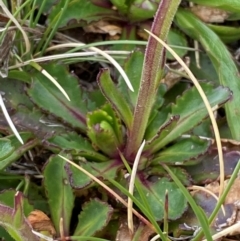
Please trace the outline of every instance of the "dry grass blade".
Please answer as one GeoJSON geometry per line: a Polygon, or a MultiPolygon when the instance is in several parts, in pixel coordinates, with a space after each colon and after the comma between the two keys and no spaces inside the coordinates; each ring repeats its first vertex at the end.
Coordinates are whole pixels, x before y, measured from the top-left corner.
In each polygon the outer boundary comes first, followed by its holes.
{"type": "Polygon", "coordinates": [[[66,92],[58,82],[45,70],[39,65],[35,62],[31,61],[30,64],[39,71],[51,81],[60,91],[67,99],[69,102],[70,100],[70,99],[67,93],[66,92]]]}
{"type": "MultiPolygon", "coordinates": [[[[217,200],[218,201],[219,199],[213,192],[209,190],[204,187],[198,186],[190,186],[192,187],[188,187],[187,189],[192,190],[197,190],[197,191],[199,190],[207,193],[217,200]]],[[[225,209],[223,204],[222,206],[221,204],[221,208],[224,215],[226,215],[225,209]]]]}
{"type": "Polygon", "coordinates": [[[43,69],[42,68],[41,73],[49,79],[62,93],[67,99],[69,102],[70,100],[70,99],[67,93],[66,92],[58,82],[45,70],[43,69]]]}
{"type": "Polygon", "coordinates": [[[14,124],[11,119],[8,113],[5,105],[3,101],[2,95],[0,93],[0,105],[3,113],[10,127],[14,134],[17,138],[21,144],[25,144],[24,143],[20,135],[19,134],[19,133],[15,127],[14,124]]]}
{"type": "MultiPolygon", "coordinates": [[[[129,185],[129,193],[133,195],[135,179],[136,178],[137,168],[140,160],[141,154],[145,145],[145,140],[144,140],[140,147],[138,151],[134,162],[129,185]]],[[[134,231],[133,218],[133,211],[132,213],[133,207],[133,202],[131,198],[129,196],[128,198],[128,225],[129,231],[130,231],[132,235],[134,231]]]]}
{"type": "MultiPolygon", "coordinates": [[[[64,157],[60,155],[57,156],[61,157],[64,160],[72,165],[78,169],[89,177],[101,186],[112,195],[126,207],[128,207],[127,201],[126,203],[123,198],[122,198],[115,192],[105,184],[93,175],[84,169],[80,166],[64,157]]],[[[132,209],[132,211],[134,214],[136,216],[144,223],[150,228],[154,231],[155,231],[155,229],[151,223],[140,214],[134,209],[132,209]]]]}
{"type": "MultiPolygon", "coordinates": [[[[238,222],[233,225],[221,231],[216,234],[215,233],[212,237],[213,240],[221,240],[221,238],[231,234],[240,229],[240,222],[238,222]]],[[[207,239],[203,239],[205,240],[201,240],[203,241],[207,241],[207,239]]]]}
{"type": "Polygon", "coordinates": [[[44,240],[49,241],[54,241],[54,239],[43,234],[39,232],[37,232],[33,230],[32,229],[32,233],[44,240]]]}
{"type": "MultiPolygon", "coordinates": [[[[125,72],[115,59],[108,54],[104,51],[103,51],[98,48],[94,47],[87,48],[101,55],[107,59],[111,63],[112,63],[119,72],[125,81],[129,89],[134,92],[133,86],[132,85],[130,81],[125,72]]],[[[59,49],[61,47],[76,47],[85,46],[85,44],[81,43],[70,43],[66,44],[58,45],[59,49]]],[[[53,49],[52,47],[51,49],[53,49]]]]}
{"type": "Polygon", "coordinates": [[[21,32],[23,36],[25,43],[26,47],[26,51],[25,54],[29,52],[31,47],[30,42],[26,33],[18,22],[8,9],[5,5],[2,0],[0,0],[0,5],[5,13],[9,18],[16,26],[21,32]]]}
{"type": "Polygon", "coordinates": [[[174,50],[170,48],[167,44],[149,31],[145,30],[148,33],[153,37],[169,51],[184,69],[189,76],[190,78],[193,82],[199,93],[202,98],[208,112],[209,116],[210,117],[214,132],[218,151],[219,158],[220,174],[220,182],[219,197],[222,194],[224,186],[224,166],[223,157],[222,146],[218,127],[215,119],[214,114],[205,94],[197,80],[194,76],[190,70],[182,60],[175,52],[174,50]]]}

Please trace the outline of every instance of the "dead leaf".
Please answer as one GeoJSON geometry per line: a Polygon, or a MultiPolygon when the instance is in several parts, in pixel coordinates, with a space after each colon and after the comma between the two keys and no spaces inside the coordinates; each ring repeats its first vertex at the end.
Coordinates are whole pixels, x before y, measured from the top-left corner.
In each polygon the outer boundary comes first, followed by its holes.
{"type": "Polygon", "coordinates": [[[56,232],[52,222],[48,216],[46,214],[39,210],[34,210],[29,214],[28,218],[27,218],[29,222],[34,230],[39,232],[43,231],[47,231],[53,236],[57,235],[56,234],[56,232]]]}
{"type": "Polygon", "coordinates": [[[101,20],[96,22],[95,22],[85,27],[84,26],[84,31],[87,32],[97,33],[104,34],[109,34],[110,36],[114,36],[120,34],[121,34],[122,30],[123,29],[119,26],[111,23],[107,21],[101,20]]]}
{"type": "Polygon", "coordinates": [[[189,9],[198,17],[203,21],[209,23],[213,23],[213,22],[217,23],[221,23],[225,21],[228,18],[229,14],[229,13],[223,10],[215,8],[205,6],[195,5],[189,9]]]}

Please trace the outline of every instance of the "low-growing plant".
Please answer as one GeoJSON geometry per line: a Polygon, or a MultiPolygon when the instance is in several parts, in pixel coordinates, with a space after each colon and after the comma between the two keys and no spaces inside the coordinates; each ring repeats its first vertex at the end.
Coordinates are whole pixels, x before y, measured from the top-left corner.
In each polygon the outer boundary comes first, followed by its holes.
{"type": "MultiPolygon", "coordinates": [[[[185,187],[218,179],[219,171],[217,156],[221,159],[221,141],[217,138],[218,154],[212,142],[211,124],[207,115],[213,111],[205,107],[207,101],[214,111],[224,105],[229,127],[234,138],[239,139],[238,128],[235,124],[238,113],[231,113],[232,108],[237,108],[235,95],[238,91],[235,74],[237,69],[225,47],[212,31],[187,10],[178,9],[181,0],[162,0],[160,4],[154,3],[158,8],[150,31],[161,40],[166,42],[173,19],[176,13],[176,23],[188,34],[198,39],[207,50],[216,69],[222,67],[219,71],[220,84],[203,81],[196,87],[187,81],[170,88],[167,81],[166,64],[166,48],[150,34],[145,53],[139,48],[129,54],[126,59],[118,61],[123,63],[123,71],[116,61],[105,52],[95,47],[78,42],[69,43],[72,39],[56,31],[77,15],[74,8],[82,4],[83,11],[77,19],[92,22],[115,11],[109,7],[109,1],[61,1],[56,4],[52,1],[35,1],[35,7],[39,6],[39,11],[35,17],[33,9],[29,13],[28,32],[36,26],[41,13],[53,5],[53,10],[48,17],[48,27],[44,30],[42,39],[31,46],[32,55],[40,56],[31,60],[30,52],[18,54],[17,63],[9,68],[8,78],[1,78],[1,89],[8,111],[13,110],[11,117],[15,125],[20,132],[20,137],[9,134],[9,129],[5,123],[1,126],[0,151],[0,165],[2,184],[0,196],[0,223],[15,240],[33,240],[38,238],[30,232],[31,227],[26,217],[34,208],[50,213],[53,225],[50,234],[64,240],[71,239],[104,240],[100,238],[114,239],[118,230],[117,239],[123,234],[129,235],[135,240],[146,240],[156,232],[164,240],[169,240],[168,234],[180,232],[175,237],[187,231],[176,226],[186,222],[186,211],[189,212],[188,201],[196,215],[194,221],[203,228],[204,236],[212,241],[211,232],[217,232],[217,228],[207,228],[215,219],[226,195],[221,186],[219,192],[224,194],[215,208],[211,208],[212,215],[209,220],[196,203],[203,206],[202,196],[192,198],[185,187]],[[110,61],[117,67],[121,74],[117,74],[109,68],[101,68],[97,76],[98,89],[94,85],[81,85],[77,76],[69,71],[66,65],[84,61],[83,55],[92,57],[91,61],[110,61]],[[12,174],[21,165],[27,165],[27,159],[36,163],[38,156],[41,160],[40,166],[27,166],[26,176],[12,174]],[[63,48],[70,48],[74,51],[85,48],[86,52],[60,54],[63,48]],[[227,67],[232,70],[231,74],[233,81],[229,89],[225,71],[227,67]],[[126,206],[125,198],[129,198],[128,219],[126,215],[126,208],[115,201],[113,197],[118,198],[126,206]],[[207,39],[208,36],[215,37],[220,50],[215,50],[207,39]],[[23,197],[20,192],[14,197],[14,192],[8,188],[20,189],[28,198],[23,205],[23,197]],[[68,42],[48,48],[49,43],[54,40],[68,42]],[[84,17],[84,10],[91,7],[92,15],[84,17]],[[202,36],[195,31],[198,26],[206,34],[202,36]],[[69,159],[80,166],[81,171],[75,166],[69,163],[69,159]],[[132,211],[140,220],[131,220],[132,211]],[[205,133],[210,138],[203,138],[197,133],[205,133]],[[39,65],[38,61],[50,60],[50,62],[39,65]],[[214,167],[205,168],[206,160],[214,167]],[[51,56],[41,57],[49,51],[53,52],[51,56]],[[126,220],[128,220],[128,227],[121,228],[126,220]],[[103,189],[105,183],[113,191],[103,189]],[[38,180],[39,176],[44,178],[40,186],[38,180]],[[94,177],[101,181],[97,184],[93,181],[94,177]],[[130,199],[135,203],[133,210],[130,199]],[[101,60],[97,54],[106,58],[101,60]],[[118,196],[119,190],[124,197],[118,196]],[[140,238],[147,232],[148,236],[140,238]],[[25,144],[20,144],[19,139],[25,144]]],[[[151,17],[155,10],[151,10],[151,14],[143,18],[144,8],[139,7],[137,1],[125,4],[120,1],[111,1],[118,9],[116,20],[122,20],[124,16],[132,20],[132,27],[136,21],[144,21],[151,17]]],[[[235,149],[224,153],[225,160],[234,159],[234,163],[228,164],[227,170],[236,168],[231,180],[234,180],[239,168],[237,164],[239,154],[235,149]]],[[[35,233],[50,230],[45,227],[35,226],[35,233]]],[[[193,238],[200,241],[202,232],[193,238]]],[[[26,1],[26,8],[32,5],[32,1],[26,1]]],[[[220,176],[222,186],[224,179],[224,172],[220,176]]],[[[220,159],[220,171],[225,169],[220,159]]],[[[214,133],[218,136],[218,129],[214,128],[214,133]]],[[[2,236],[9,237],[1,229],[2,236]]],[[[214,127],[216,121],[211,118],[214,127]]]]}

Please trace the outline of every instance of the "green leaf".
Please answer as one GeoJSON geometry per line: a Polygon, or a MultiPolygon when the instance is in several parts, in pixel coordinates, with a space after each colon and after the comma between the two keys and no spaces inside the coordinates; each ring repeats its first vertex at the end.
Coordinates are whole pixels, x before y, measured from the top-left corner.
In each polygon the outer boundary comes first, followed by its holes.
{"type": "Polygon", "coordinates": [[[128,128],[130,128],[132,122],[133,116],[132,112],[129,105],[118,90],[117,89],[117,88],[113,83],[111,79],[110,74],[108,69],[101,69],[101,70],[97,78],[98,80],[99,86],[102,92],[105,97],[116,111],[119,115],[128,128]]]}
{"type": "MultiPolygon", "coordinates": [[[[123,0],[110,0],[112,4],[116,7],[117,7],[117,8],[122,14],[126,14],[128,12],[129,6],[129,1],[123,0]]],[[[96,0],[95,1],[96,3],[96,0]]]]}
{"type": "MultiPolygon", "coordinates": [[[[178,31],[174,30],[170,30],[168,34],[167,41],[168,44],[170,45],[182,47],[187,47],[187,41],[184,35],[178,31]]],[[[181,57],[183,57],[188,51],[187,49],[181,48],[173,48],[174,51],[181,57]]],[[[168,52],[167,51],[166,57],[171,60],[175,60],[175,58],[168,52]]]]}
{"type": "Polygon", "coordinates": [[[220,37],[223,42],[228,43],[234,42],[238,40],[239,40],[240,30],[240,28],[238,27],[226,26],[218,25],[208,24],[207,26],[212,30],[220,37]]]}
{"type": "Polygon", "coordinates": [[[0,237],[4,240],[11,241],[15,241],[10,235],[4,228],[0,226],[0,237]]]}
{"type": "Polygon", "coordinates": [[[33,108],[33,104],[29,98],[26,94],[24,89],[25,87],[24,83],[18,80],[7,78],[0,78],[1,84],[1,90],[4,94],[4,98],[8,101],[6,103],[6,107],[12,108],[16,110],[19,106],[20,104],[25,106],[29,108],[33,108]]]}
{"type": "Polygon", "coordinates": [[[89,141],[85,138],[75,132],[67,132],[59,135],[53,136],[50,140],[49,138],[49,142],[59,146],[62,148],[66,150],[70,150],[68,149],[83,151],[83,152],[94,151],[94,149],[89,141]]]}
{"type": "Polygon", "coordinates": [[[111,157],[113,157],[118,153],[117,149],[122,147],[123,143],[122,131],[121,129],[120,122],[115,114],[109,107],[105,106],[101,109],[97,110],[93,112],[89,112],[87,116],[87,124],[88,128],[87,133],[88,136],[91,140],[94,146],[102,151],[111,157]]]}
{"type": "MultiPolygon", "coordinates": [[[[174,174],[174,176],[175,174],[184,186],[188,186],[192,185],[192,179],[189,173],[184,169],[179,167],[169,166],[169,167],[174,174]]],[[[151,178],[151,176],[156,177],[169,177],[169,176],[165,169],[158,163],[157,162],[155,166],[154,163],[151,162],[151,166],[143,171],[151,178]]]]}
{"type": "Polygon", "coordinates": [[[193,138],[184,139],[179,141],[175,144],[169,147],[157,154],[151,162],[152,164],[163,163],[169,163],[177,165],[183,165],[186,161],[199,157],[199,156],[204,154],[208,149],[210,145],[210,141],[204,140],[197,137],[191,137],[193,138]]]}
{"type": "MultiPolygon", "coordinates": [[[[169,135],[169,133],[175,129],[177,125],[179,120],[179,116],[177,115],[178,116],[173,116],[168,119],[165,123],[161,125],[157,133],[153,138],[148,141],[147,142],[145,146],[144,151],[148,150],[149,152],[149,149],[151,153],[154,153],[159,150],[158,143],[169,135]]],[[[158,119],[161,120],[161,118],[158,119]]]]}
{"type": "Polygon", "coordinates": [[[2,159],[0,162],[0,170],[2,170],[4,169],[12,163],[17,160],[26,152],[31,149],[38,144],[39,144],[39,141],[37,139],[33,139],[33,135],[30,133],[20,133],[21,136],[25,144],[23,146],[19,141],[15,136],[16,135],[12,135],[4,138],[4,140],[9,140],[13,149],[10,155],[6,156],[6,158],[2,159]]]}
{"type": "Polygon", "coordinates": [[[8,233],[17,241],[38,241],[38,238],[32,233],[32,229],[29,224],[26,218],[23,214],[22,203],[23,196],[19,191],[15,196],[15,201],[14,208],[12,208],[3,204],[0,204],[0,217],[1,215],[0,221],[0,225],[5,228],[8,233]]]}
{"type": "MultiPolygon", "coordinates": [[[[187,207],[187,202],[184,196],[181,191],[174,182],[170,181],[166,178],[158,178],[156,182],[143,181],[145,182],[143,183],[142,184],[142,188],[154,216],[157,221],[161,221],[163,219],[164,215],[165,195],[167,189],[168,191],[169,202],[168,205],[168,211],[169,219],[174,220],[178,218],[183,214],[187,207]]],[[[139,200],[140,198],[137,193],[133,195],[139,200]]]]}
{"type": "MultiPolygon", "coordinates": [[[[115,179],[118,171],[122,166],[122,163],[114,160],[110,161],[100,163],[92,162],[80,162],[79,164],[82,168],[90,173],[96,177],[103,179],[107,179],[108,181],[108,178],[115,179]]],[[[75,167],[73,166],[69,166],[68,169],[69,181],[71,185],[74,189],[79,189],[84,188],[88,186],[93,183],[93,180],[88,176],[75,167]]]]}
{"type": "MultiPolygon", "coordinates": [[[[4,190],[4,191],[0,193],[0,203],[1,203],[12,208],[14,207],[14,201],[16,193],[16,191],[12,189],[7,189],[9,190],[4,190]]],[[[29,203],[29,201],[26,197],[22,196],[23,208],[24,215],[27,216],[31,213],[30,212],[34,210],[33,206],[29,203]]]]}
{"type": "Polygon", "coordinates": [[[13,221],[13,226],[18,229],[20,229],[25,218],[24,215],[23,206],[23,202],[22,193],[21,195],[18,191],[15,196],[14,203],[14,217],[12,221],[13,221]]]}
{"type": "Polygon", "coordinates": [[[96,232],[101,230],[104,226],[106,226],[112,214],[113,210],[110,206],[105,203],[98,200],[99,199],[94,199],[89,202],[84,204],[82,208],[82,211],[78,217],[78,224],[75,230],[74,235],[75,236],[93,236],[96,232]]]}
{"type": "Polygon", "coordinates": [[[68,179],[68,175],[66,169],[65,170],[66,163],[63,159],[57,156],[52,156],[48,161],[44,169],[43,176],[44,174],[44,185],[48,199],[52,220],[56,229],[58,235],[60,235],[59,224],[61,218],[63,218],[63,230],[65,235],[69,234],[70,221],[74,202],[74,198],[73,191],[69,183],[68,179]]]}
{"type": "Polygon", "coordinates": [[[217,83],[217,84],[219,83],[218,78],[218,76],[212,62],[211,61],[209,57],[206,53],[199,53],[199,59],[201,68],[199,69],[193,52],[191,52],[190,51],[189,56],[191,60],[190,65],[190,69],[196,78],[200,80],[207,80],[210,82],[217,83]]]}
{"type": "Polygon", "coordinates": [[[118,146],[122,145],[124,140],[123,141],[123,137],[122,124],[120,119],[115,112],[111,107],[109,104],[105,104],[101,109],[106,112],[110,117],[111,115],[111,125],[117,138],[118,142],[118,146]]]}
{"type": "Polygon", "coordinates": [[[176,175],[172,172],[170,168],[165,165],[164,166],[164,167],[174,181],[176,186],[178,186],[180,191],[182,192],[184,196],[188,201],[192,209],[197,217],[200,224],[205,235],[207,240],[210,241],[212,241],[212,237],[209,228],[209,223],[207,219],[206,215],[198,206],[187,189],[186,189],[176,175]]]}
{"type": "MultiPolygon", "coordinates": [[[[206,117],[207,117],[208,113],[204,104],[196,88],[194,87],[185,92],[182,96],[177,99],[176,104],[172,105],[172,116],[180,116],[176,126],[168,133],[162,136],[163,138],[158,139],[154,142],[150,143],[149,148],[155,148],[152,150],[159,150],[163,147],[191,129],[199,123],[206,117]]],[[[202,88],[206,95],[211,106],[221,105],[225,102],[231,97],[231,93],[228,88],[225,88],[221,86],[216,88],[209,84],[202,84],[202,88]]]]}
{"type": "Polygon", "coordinates": [[[40,72],[36,72],[33,76],[33,80],[28,93],[33,101],[41,108],[46,111],[49,112],[62,120],[72,126],[79,129],[84,132],[86,129],[86,113],[90,110],[94,109],[94,104],[89,100],[86,90],[84,93],[79,84],[77,78],[67,72],[67,71],[62,65],[52,64],[44,65],[44,69],[56,79],[58,83],[62,86],[69,96],[71,101],[68,101],[52,82],[48,79],[40,72]]]}
{"type": "Polygon", "coordinates": [[[42,140],[43,139],[47,139],[51,137],[53,135],[57,135],[68,130],[66,126],[65,126],[58,120],[53,119],[52,116],[45,116],[42,111],[37,108],[31,108],[29,109],[24,106],[20,105],[22,106],[18,106],[17,110],[13,117],[17,120],[18,125],[24,130],[31,132],[37,137],[42,140]]]}
{"type": "MultiPolygon", "coordinates": [[[[59,28],[67,26],[71,21],[77,22],[79,26],[84,26],[94,21],[96,21],[100,20],[104,17],[110,16],[114,16],[115,12],[115,11],[110,8],[102,8],[95,5],[89,1],[81,0],[75,1],[77,0],[70,0],[70,1],[63,16],[62,16],[59,24],[59,28]]],[[[48,18],[50,22],[54,21],[55,16],[59,13],[64,4],[65,1],[61,1],[55,6],[54,6],[48,18]]]]}
{"type": "Polygon", "coordinates": [[[130,80],[134,90],[134,92],[130,91],[121,77],[120,78],[119,82],[118,87],[121,91],[121,92],[125,97],[128,103],[130,104],[132,110],[136,105],[137,99],[140,83],[142,71],[142,69],[144,57],[143,53],[140,51],[134,51],[129,57],[126,61],[124,65],[124,70],[126,73],[126,75],[130,77],[130,80]]]}
{"type": "Polygon", "coordinates": [[[130,7],[128,15],[128,18],[135,21],[141,21],[149,19],[153,17],[159,5],[160,0],[153,1],[145,0],[135,0],[130,7]]]}
{"type": "Polygon", "coordinates": [[[48,148],[56,152],[61,152],[59,151],[64,150],[68,151],[76,158],[79,156],[84,157],[89,160],[94,161],[108,161],[108,158],[100,153],[95,151],[90,142],[85,138],[75,132],[68,132],[60,134],[54,136],[48,140],[49,144],[48,148]]]}
{"type": "Polygon", "coordinates": [[[240,10],[240,2],[236,0],[210,0],[212,1],[204,0],[194,0],[191,2],[206,6],[214,7],[222,9],[226,11],[239,12],[240,10]]]}
{"type": "MultiPolygon", "coordinates": [[[[226,113],[228,124],[232,134],[233,139],[240,140],[240,124],[239,120],[240,118],[239,103],[238,96],[240,96],[240,81],[239,72],[233,60],[231,55],[226,47],[215,33],[196,17],[188,11],[180,9],[178,12],[175,19],[178,26],[185,32],[192,37],[200,42],[206,51],[215,67],[217,74],[218,72],[219,81],[222,85],[227,86],[233,91],[233,96],[232,100],[228,102],[225,106],[226,113]]],[[[239,7],[240,3],[239,1],[230,1],[239,7]]]]}
{"type": "MultiPolygon", "coordinates": [[[[149,141],[151,140],[151,141],[156,138],[156,134],[158,137],[160,134],[166,127],[171,128],[170,125],[170,123],[175,122],[180,118],[175,117],[173,118],[172,119],[168,117],[171,110],[170,106],[166,106],[168,107],[163,107],[165,108],[160,111],[155,109],[156,113],[152,121],[149,122],[145,135],[145,139],[149,141]]],[[[173,127],[175,126],[173,125],[172,125],[173,127]]]]}
{"type": "Polygon", "coordinates": [[[4,160],[6,158],[13,153],[14,149],[15,148],[11,145],[11,141],[7,139],[1,138],[0,141],[0,161],[4,160]]]}
{"type": "MultiPolygon", "coordinates": [[[[56,0],[49,0],[45,1],[45,4],[43,9],[43,13],[48,13],[52,6],[53,6],[57,3],[56,0]]],[[[39,7],[42,5],[43,0],[36,0],[36,4],[38,8],[39,7]]]]}
{"type": "Polygon", "coordinates": [[[8,78],[18,80],[20,80],[27,83],[31,83],[31,75],[28,73],[24,71],[16,70],[11,70],[10,72],[9,70],[8,77],[8,78]]]}
{"type": "MultiPolygon", "coordinates": [[[[127,144],[125,150],[125,155],[127,159],[133,159],[135,156],[144,136],[156,97],[159,82],[164,72],[163,68],[165,61],[165,54],[163,46],[156,41],[153,37],[149,37],[149,40],[146,48],[144,61],[142,74],[137,102],[132,123],[131,128],[128,132],[128,137],[127,144]]],[[[158,37],[164,41],[166,41],[167,35],[169,31],[172,21],[179,5],[181,1],[179,0],[173,1],[163,1],[159,6],[154,19],[151,31],[155,33],[158,37]]]]}

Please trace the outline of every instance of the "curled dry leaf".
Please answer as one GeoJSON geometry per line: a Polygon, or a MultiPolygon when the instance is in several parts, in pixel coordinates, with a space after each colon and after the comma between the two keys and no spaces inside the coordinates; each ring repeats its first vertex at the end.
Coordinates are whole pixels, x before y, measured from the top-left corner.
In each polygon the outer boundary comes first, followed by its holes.
{"type": "Polygon", "coordinates": [[[95,22],[85,27],[84,26],[84,31],[87,32],[97,33],[104,34],[109,34],[110,36],[114,36],[118,34],[121,34],[122,30],[123,29],[119,26],[111,23],[107,21],[101,20],[96,22],[95,22]]]}
{"type": "Polygon", "coordinates": [[[39,232],[44,231],[46,231],[50,233],[50,235],[55,236],[56,234],[56,232],[52,222],[48,216],[46,214],[39,210],[34,210],[29,214],[28,218],[27,218],[29,222],[34,230],[39,232]]]}
{"type": "Polygon", "coordinates": [[[213,23],[213,22],[217,23],[221,23],[225,21],[228,18],[229,14],[229,13],[223,10],[215,8],[205,6],[195,5],[194,6],[190,8],[193,13],[203,21],[209,23],[213,23]]]}

